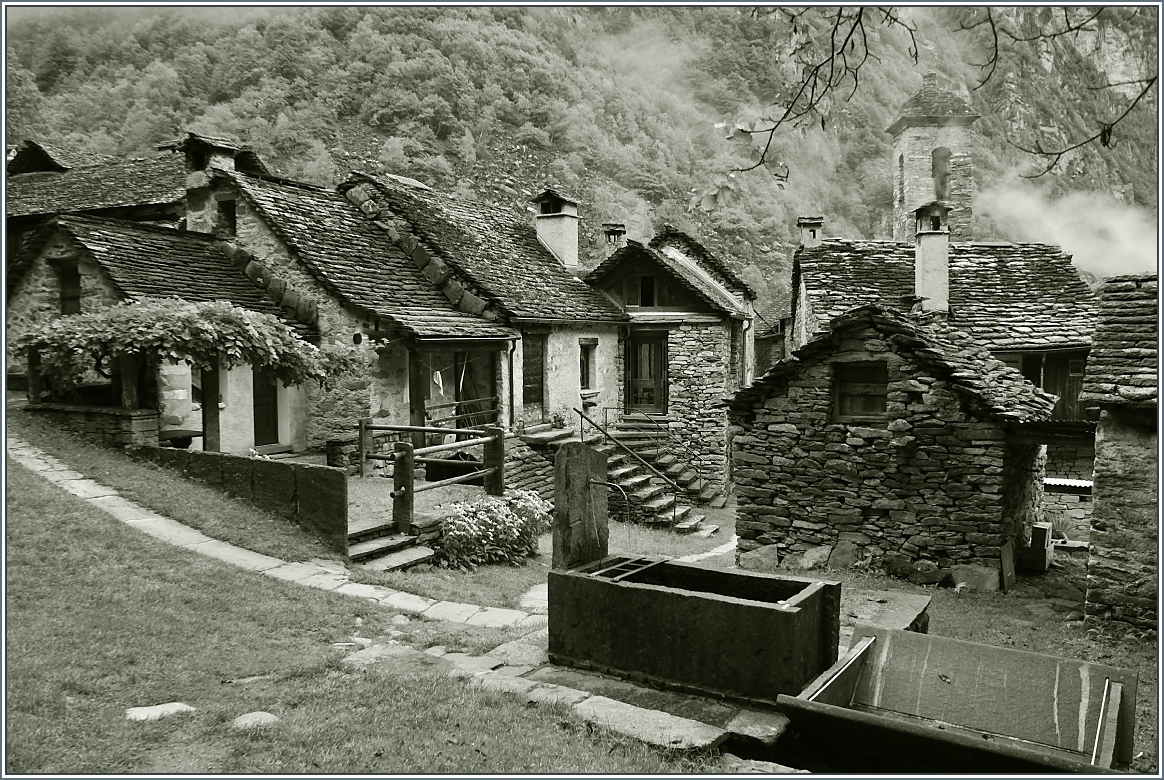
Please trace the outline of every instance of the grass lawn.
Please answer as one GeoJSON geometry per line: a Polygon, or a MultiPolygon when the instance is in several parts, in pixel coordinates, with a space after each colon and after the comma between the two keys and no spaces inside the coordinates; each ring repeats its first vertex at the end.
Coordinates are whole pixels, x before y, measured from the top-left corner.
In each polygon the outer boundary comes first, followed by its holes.
{"type": "MultiPolygon", "coordinates": [[[[471,689],[465,682],[423,669],[396,674],[346,669],[330,644],[356,634],[372,639],[392,634],[391,611],[358,600],[262,577],[153,540],[12,463],[8,465],[6,767],[8,773],[239,773],[660,773],[709,771],[709,758],[682,759],[653,751],[639,743],[584,728],[567,710],[528,707],[518,699],[471,689]],[[182,700],[198,710],[145,724],[125,720],[125,708],[182,700]],[[257,710],[272,712],[282,720],[266,730],[235,732],[228,723],[238,715],[257,710]]],[[[408,627],[422,632],[436,625],[414,620],[408,627]]]]}
{"type": "Polygon", "coordinates": [[[73,469],[100,483],[116,489],[120,494],[154,511],[201,531],[207,535],[254,551],[292,561],[338,557],[315,536],[299,529],[295,523],[242,501],[229,498],[221,490],[184,477],[150,462],[134,460],[121,451],[87,441],[37,415],[19,408],[9,408],[7,416],[8,432],[58,458],[73,469]]]}

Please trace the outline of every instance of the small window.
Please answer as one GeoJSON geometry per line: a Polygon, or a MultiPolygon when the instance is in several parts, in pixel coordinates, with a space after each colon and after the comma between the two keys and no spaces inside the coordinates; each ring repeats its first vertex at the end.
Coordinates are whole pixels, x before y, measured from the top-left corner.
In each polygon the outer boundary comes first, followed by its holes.
{"type": "Polygon", "coordinates": [[[1068,365],[1068,372],[1070,376],[1084,376],[1085,361],[1082,359],[1075,359],[1073,360],[1069,360],[1068,365]]]}
{"type": "Polygon", "coordinates": [[[871,362],[843,363],[834,363],[834,418],[839,421],[856,420],[884,420],[886,415],[887,380],[887,367],[885,361],[871,362]]]}
{"type": "Polygon", "coordinates": [[[581,340],[579,347],[579,367],[580,389],[587,390],[594,389],[595,373],[595,364],[596,342],[589,340],[581,340]]]}
{"type": "Polygon", "coordinates": [[[543,200],[540,204],[540,214],[554,214],[562,212],[562,202],[557,200],[543,200]]]}
{"type": "Polygon", "coordinates": [[[217,202],[218,217],[217,222],[217,232],[227,235],[232,236],[236,235],[237,224],[236,217],[236,205],[234,200],[221,200],[217,202]]]}
{"type": "Polygon", "coordinates": [[[940,217],[936,216],[930,216],[930,231],[940,231],[942,227],[940,217]]]}
{"type": "Polygon", "coordinates": [[[652,275],[639,277],[640,297],[640,306],[648,307],[652,307],[656,306],[655,286],[655,279],[652,275]]]}
{"type": "Polygon", "coordinates": [[[80,313],[81,309],[81,286],[79,270],[75,263],[65,263],[60,270],[60,307],[62,316],[80,313]]]}

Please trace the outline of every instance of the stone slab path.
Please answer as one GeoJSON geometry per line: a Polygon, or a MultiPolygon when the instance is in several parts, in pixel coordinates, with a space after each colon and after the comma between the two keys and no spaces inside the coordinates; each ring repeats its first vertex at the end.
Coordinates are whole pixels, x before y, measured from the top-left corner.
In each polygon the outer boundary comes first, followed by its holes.
{"type": "MultiPolygon", "coordinates": [[[[756,715],[732,711],[714,719],[729,726],[715,725],[535,677],[535,672],[548,668],[548,632],[544,590],[523,602],[523,611],[432,599],[380,586],[351,582],[342,563],[321,560],[289,562],[220,541],[118,495],[116,491],[70,469],[54,457],[17,438],[6,439],[9,458],[129,526],[158,539],[226,563],[270,577],[351,597],[369,600],[394,610],[426,618],[479,626],[529,628],[530,634],[502,645],[484,656],[471,656],[434,647],[424,651],[405,646],[374,643],[358,649],[355,642],[344,662],[399,674],[402,668],[439,668],[455,676],[468,678],[473,685],[525,697],[532,704],[547,702],[569,706],[585,721],[669,750],[708,749],[720,744],[731,734],[732,724],[738,723],[740,735],[757,731],[756,715]]],[[[612,681],[598,681],[594,676],[585,687],[633,698],[612,681]]],[[[724,763],[726,772],[745,772],[758,770],[724,763]]],[[[764,771],[794,771],[770,763],[764,771]]],[[[586,675],[580,675],[563,681],[586,682],[586,675]]],[[[150,717],[154,712],[135,712],[130,717],[150,717]]],[[[644,704],[650,701],[645,690],[638,695],[644,704]]],[[[702,711],[688,703],[690,715],[702,711]]]]}

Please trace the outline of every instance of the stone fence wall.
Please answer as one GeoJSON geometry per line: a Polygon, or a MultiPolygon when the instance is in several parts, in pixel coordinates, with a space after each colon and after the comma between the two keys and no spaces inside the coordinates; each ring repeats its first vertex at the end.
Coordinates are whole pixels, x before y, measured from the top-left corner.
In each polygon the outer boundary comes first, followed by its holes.
{"type": "Polygon", "coordinates": [[[1122,621],[1146,629],[1157,629],[1158,560],[1158,487],[1157,483],[1158,437],[1154,415],[1143,419],[1120,416],[1106,409],[1102,414],[1096,438],[1096,453],[1088,569],[1088,584],[1085,608],[1087,619],[1099,617],[1122,621]]]}
{"type": "Polygon", "coordinates": [[[159,414],[157,410],[42,403],[25,405],[26,410],[45,415],[64,427],[86,438],[102,444],[116,446],[158,446],[159,414]]]}
{"type": "Polygon", "coordinates": [[[667,413],[671,433],[679,443],[665,442],[666,449],[679,460],[699,469],[701,476],[712,485],[721,486],[727,481],[727,417],[721,401],[727,391],[730,329],[727,324],[715,323],[704,325],[682,325],[668,333],[669,397],[667,413]]]}
{"type": "Polygon", "coordinates": [[[319,537],[332,549],[342,555],[347,555],[348,512],[347,475],[343,470],[330,467],[238,456],[223,453],[196,451],[154,446],[135,448],[130,454],[140,459],[148,460],[191,479],[198,480],[298,524],[300,528],[319,537]]]}

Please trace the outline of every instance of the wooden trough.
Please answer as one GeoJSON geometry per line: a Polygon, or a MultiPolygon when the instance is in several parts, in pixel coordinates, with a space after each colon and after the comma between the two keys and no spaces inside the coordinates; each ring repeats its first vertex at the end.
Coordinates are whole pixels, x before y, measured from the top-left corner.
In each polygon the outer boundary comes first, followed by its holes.
{"type": "Polygon", "coordinates": [[[841,583],[740,571],[722,571],[656,557],[613,555],[575,569],[550,572],[548,584],[549,618],[549,657],[552,663],[598,671],[652,684],[773,706],[779,693],[796,693],[837,660],[841,583]]]}
{"type": "Polygon", "coordinates": [[[790,718],[798,766],[838,772],[994,773],[1062,772],[1103,773],[1125,770],[1132,760],[1137,674],[1132,671],[1034,653],[861,624],[855,630],[848,653],[795,696],[779,695],[778,708],[790,718]]]}

